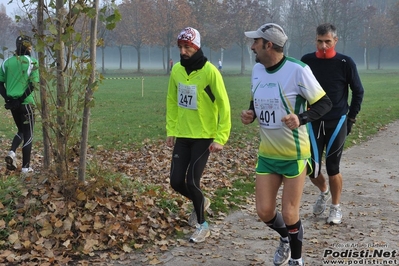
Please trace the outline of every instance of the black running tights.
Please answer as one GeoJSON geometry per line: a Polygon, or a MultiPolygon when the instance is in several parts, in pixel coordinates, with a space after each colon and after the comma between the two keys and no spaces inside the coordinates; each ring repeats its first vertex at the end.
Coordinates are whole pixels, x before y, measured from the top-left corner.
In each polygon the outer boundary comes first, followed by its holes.
{"type": "Polygon", "coordinates": [[[198,223],[201,224],[205,221],[204,214],[204,197],[200,187],[200,180],[209,156],[209,147],[213,140],[211,139],[199,139],[177,138],[174,147],[172,158],[170,177],[170,183],[172,188],[184,196],[192,200],[197,215],[198,223]]]}

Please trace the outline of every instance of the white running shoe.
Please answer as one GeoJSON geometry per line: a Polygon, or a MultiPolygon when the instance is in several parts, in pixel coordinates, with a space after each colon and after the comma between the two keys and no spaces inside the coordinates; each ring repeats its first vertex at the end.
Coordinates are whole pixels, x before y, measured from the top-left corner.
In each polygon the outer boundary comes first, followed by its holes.
{"type": "Polygon", "coordinates": [[[327,223],[330,224],[340,224],[342,219],[342,211],[340,207],[336,207],[332,206],[330,208],[329,218],[328,216],[327,223]]]}
{"type": "Polygon", "coordinates": [[[8,155],[5,158],[6,164],[6,168],[9,170],[13,171],[17,168],[17,164],[16,155],[14,151],[9,151],[8,155]]]}
{"type": "MultiPolygon", "coordinates": [[[[198,224],[196,212],[194,207],[193,210],[189,217],[188,222],[189,225],[193,227],[197,225],[198,224]]],[[[209,198],[205,197],[204,198],[204,213],[210,206],[211,202],[210,202],[209,198]]]]}
{"type": "Polygon", "coordinates": [[[274,257],[273,262],[275,266],[285,265],[288,261],[290,259],[291,253],[290,246],[289,242],[284,242],[280,237],[280,242],[279,246],[276,251],[274,257]]]}
{"type": "Polygon", "coordinates": [[[22,178],[26,178],[30,177],[34,174],[34,170],[30,167],[26,168],[22,168],[21,171],[21,176],[22,178]]]}
{"type": "Polygon", "coordinates": [[[318,197],[315,204],[314,203],[313,210],[313,214],[316,215],[320,215],[325,212],[326,206],[326,205],[328,201],[331,197],[331,194],[329,189],[327,193],[321,192],[318,197]]]}
{"type": "Polygon", "coordinates": [[[288,265],[300,266],[304,266],[305,264],[303,259],[300,261],[295,261],[291,259],[290,258],[288,265]]]}
{"type": "Polygon", "coordinates": [[[205,241],[206,237],[209,237],[210,235],[210,231],[208,223],[205,222],[205,223],[201,225],[199,224],[196,225],[196,229],[197,228],[193,235],[191,236],[189,241],[195,243],[199,243],[205,241]]]}

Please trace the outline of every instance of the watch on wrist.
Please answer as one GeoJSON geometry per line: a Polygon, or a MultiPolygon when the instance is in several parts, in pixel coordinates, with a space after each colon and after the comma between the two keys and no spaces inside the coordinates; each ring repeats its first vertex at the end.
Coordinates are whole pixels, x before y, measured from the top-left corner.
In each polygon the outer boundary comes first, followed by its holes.
{"type": "Polygon", "coordinates": [[[298,116],[300,124],[300,125],[304,125],[308,122],[308,118],[307,115],[303,114],[299,114],[298,116]]]}

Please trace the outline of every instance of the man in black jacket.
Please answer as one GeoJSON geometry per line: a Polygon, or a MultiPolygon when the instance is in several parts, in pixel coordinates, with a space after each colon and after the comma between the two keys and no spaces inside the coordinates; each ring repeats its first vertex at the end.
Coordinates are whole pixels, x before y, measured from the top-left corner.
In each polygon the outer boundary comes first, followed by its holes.
{"type": "Polygon", "coordinates": [[[356,65],[350,57],[336,52],[335,47],[338,40],[336,27],[330,23],[326,23],[318,26],[316,31],[317,35],[316,40],[317,51],[303,56],[301,60],[308,65],[334,105],[331,110],[320,119],[311,123],[312,129],[310,134],[312,149],[312,160],[313,172],[310,176],[310,180],[320,189],[320,194],[313,208],[314,215],[320,215],[325,211],[327,202],[332,197],[332,202],[327,222],[331,224],[337,224],[341,223],[342,217],[342,211],[340,207],[340,199],[342,191],[342,175],[339,168],[342,153],[347,135],[351,132],[351,128],[356,121],[356,117],[360,109],[364,94],[364,90],[357,71],[356,65]],[[324,148],[325,150],[326,169],[329,179],[329,184],[327,185],[326,180],[321,171],[322,158],[324,148]],[[348,103],[349,92],[350,87],[352,94],[350,106],[348,103]]]}

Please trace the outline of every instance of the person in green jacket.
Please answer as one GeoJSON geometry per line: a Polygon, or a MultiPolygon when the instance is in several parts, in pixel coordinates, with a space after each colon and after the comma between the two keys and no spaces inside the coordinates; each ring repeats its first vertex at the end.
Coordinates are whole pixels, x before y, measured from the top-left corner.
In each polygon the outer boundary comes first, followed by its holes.
{"type": "Polygon", "coordinates": [[[34,87],[39,81],[38,61],[31,56],[32,44],[30,36],[21,35],[16,40],[16,50],[14,55],[3,62],[0,69],[0,95],[5,99],[5,108],[10,110],[18,130],[13,139],[10,150],[5,158],[7,170],[16,170],[17,166],[16,150],[23,141],[22,152],[22,166],[21,173],[24,175],[34,173],[30,165],[34,124],[34,108],[35,102],[33,96],[34,87]]]}
{"type": "Polygon", "coordinates": [[[190,242],[203,242],[210,234],[209,224],[205,221],[204,212],[210,205],[210,200],[205,197],[200,187],[200,181],[209,156],[210,152],[220,152],[230,136],[231,122],[230,103],[221,74],[215,66],[207,60],[201,49],[200,34],[197,30],[188,26],[179,33],[177,42],[180,53],[180,62],[176,63],[171,72],[168,87],[166,110],[166,125],[167,137],[166,144],[173,149],[170,176],[170,184],[173,189],[193,202],[194,208],[187,222],[192,226],[196,226],[196,230],[190,238],[190,242]]]}

